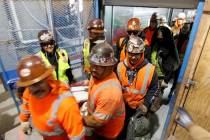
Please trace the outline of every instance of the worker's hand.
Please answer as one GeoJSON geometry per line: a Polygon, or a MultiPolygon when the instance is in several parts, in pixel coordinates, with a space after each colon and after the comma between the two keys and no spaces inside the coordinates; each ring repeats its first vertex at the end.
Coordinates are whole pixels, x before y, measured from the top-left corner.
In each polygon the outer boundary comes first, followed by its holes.
{"type": "Polygon", "coordinates": [[[23,130],[24,134],[29,135],[31,135],[32,131],[32,128],[29,122],[28,121],[26,122],[21,122],[22,132],[23,130]]]}
{"type": "Polygon", "coordinates": [[[137,109],[137,110],[142,112],[143,116],[144,115],[148,112],[148,108],[143,104],[140,104],[138,108],[137,109]]]}
{"type": "Polygon", "coordinates": [[[88,115],[87,102],[84,102],[80,108],[80,114],[83,116],[87,116],[88,115]]]}
{"type": "Polygon", "coordinates": [[[175,119],[175,122],[188,130],[189,130],[189,128],[193,123],[193,121],[191,117],[188,113],[187,111],[182,108],[178,108],[177,110],[178,118],[175,119]]]}

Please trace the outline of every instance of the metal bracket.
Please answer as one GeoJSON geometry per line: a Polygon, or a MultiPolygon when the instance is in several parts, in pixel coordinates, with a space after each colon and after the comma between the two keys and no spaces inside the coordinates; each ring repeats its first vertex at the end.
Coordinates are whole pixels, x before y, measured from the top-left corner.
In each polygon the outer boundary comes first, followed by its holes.
{"type": "Polygon", "coordinates": [[[197,82],[190,79],[186,79],[188,80],[185,82],[185,87],[189,88],[191,86],[195,86],[195,85],[197,82]]]}

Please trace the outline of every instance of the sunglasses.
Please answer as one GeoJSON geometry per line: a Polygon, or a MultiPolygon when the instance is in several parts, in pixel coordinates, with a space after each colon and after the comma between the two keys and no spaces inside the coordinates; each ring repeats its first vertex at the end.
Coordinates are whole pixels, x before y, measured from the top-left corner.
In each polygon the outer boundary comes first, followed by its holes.
{"type": "Polygon", "coordinates": [[[48,47],[50,44],[51,46],[54,45],[54,41],[49,41],[51,42],[44,43],[40,43],[41,47],[48,47]]]}
{"type": "Polygon", "coordinates": [[[126,32],[130,35],[134,34],[132,35],[136,35],[140,32],[138,31],[128,31],[126,32]]]}

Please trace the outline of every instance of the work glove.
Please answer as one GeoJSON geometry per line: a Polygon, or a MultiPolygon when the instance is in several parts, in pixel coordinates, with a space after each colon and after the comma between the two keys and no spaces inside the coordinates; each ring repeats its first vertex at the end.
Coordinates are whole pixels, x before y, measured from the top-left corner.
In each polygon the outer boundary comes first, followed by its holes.
{"type": "Polygon", "coordinates": [[[80,114],[83,116],[87,116],[88,115],[88,111],[87,102],[84,102],[80,108],[80,114]]]}
{"type": "Polygon", "coordinates": [[[142,115],[144,115],[148,112],[148,108],[143,104],[140,104],[138,108],[137,107],[137,111],[141,111],[142,113],[142,115]]]}
{"type": "Polygon", "coordinates": [[[24,134],[29,135],[31,135],[32,131],[32,128],[29,122],[28,121],[26,122],[21,122],[22,132],[23,130],[24,134]]]}
{"type": "Polygon", "coordinates": [[[151,113],[152,112],[155,112],[160,108],[161,104],[161,97],[155,97],[150,108],[151,113]]]}
{"type": "Polygon", "coordinates": [[[187,111],[182,108],[179,107],[177,110],[178,116],[179,117],[175,119],[175,122],[181,126],[187,129],[189,128],[189,126],[193,124],[193,121],[191,117],[187,111]]]}

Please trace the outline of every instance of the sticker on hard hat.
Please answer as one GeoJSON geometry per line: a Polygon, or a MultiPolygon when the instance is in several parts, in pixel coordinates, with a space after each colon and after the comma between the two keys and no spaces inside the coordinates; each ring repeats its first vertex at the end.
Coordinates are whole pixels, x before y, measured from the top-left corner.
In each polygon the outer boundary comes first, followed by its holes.
{"type": "Polygon", "coordinates": [[[52,40],[52,35],[49,31],[48,33],[44,33],[44,34],[40,36],[40,40],[46,42],[52,40]]]}
{"type": "Polygon", "coordinates": [[[134,21],[132,21],[132,25],[135,26],[138,24],[134,21]]]}
{"type": "Polygon", "coordinates": [[[106,57],[100,56],[96,54],[93,54],[91,58],[91,61],[98,63],[104,63],[112,61],[112,60],[111,57],[112,59],[112,54],[110,54],[110,57],[106,57]]]}
{"type": "Polygon", "coordinates": [[[133,50],[133,45],[129,45],[128,48],[128,52],[132,52],[133,50]]]}
{"type": "Polygon", "coordinates": [[[25,77],[29,76],[31,73],[30,69],[26,68],[25,68],[21,70],[20,71],[20,76],[25,77]]]}

